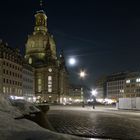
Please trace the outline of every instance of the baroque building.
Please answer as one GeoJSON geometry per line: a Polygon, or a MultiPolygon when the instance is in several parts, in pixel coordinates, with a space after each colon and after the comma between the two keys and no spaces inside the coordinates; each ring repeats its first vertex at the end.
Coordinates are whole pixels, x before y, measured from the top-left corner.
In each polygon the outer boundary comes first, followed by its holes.
{"type": "Polygon", "coordinates": [[[57,56],[56,47],[55,41],[52,35],[48,32],[47,23],[47,17],[44,11],[43,10],[39,11],[35,14],[35,25],[33,34],[28,36],[28,39],[26,45],[25,58],[26,62],[27,62],[34,67],[35,81],[35,92],[37,99],[41,101],[54,102],[62,102],[65,97],[66,99],[66,97],[68,90],[68,73],[65,64],[64,56],[62,51],[58,58],[57,56]]]}
{"type": "Polygon", "coordinates": [[[19,50],[20,49],[14,49],[11,47],[9,47],[9,45],[1,40],[0,41],[0,93],[6,96],[11,96],[11,97],[16,99],[21,97],[24,98],[29,101],[33,101],[34,95],[34,69],[30,65],[25,63],[24,60],[24,59],[19,50]]]}
{"type": "Polygon", "coordinates": [[[0,41],[0,93],[6,96],[22,96],[22,73],[23,63],[23,59],[18,49],[13,49],[10,47],[9,47],[7,43],[4,43],[1,39],[0,41]]]}

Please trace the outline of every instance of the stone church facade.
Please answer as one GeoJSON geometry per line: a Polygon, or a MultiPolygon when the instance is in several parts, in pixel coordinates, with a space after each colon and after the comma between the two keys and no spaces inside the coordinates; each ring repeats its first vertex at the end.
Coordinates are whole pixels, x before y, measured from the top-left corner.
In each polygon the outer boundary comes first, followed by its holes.
{"type": "Polygon", "coordinates": [[[34,72],[35,80],[35,94],[37,98],[39,101],[54,102],[60,102],[60,103],[67,98],[68,90],[68,73],[65,65],[65,61],[64,56],[62,51],[58,58],[57,56],[56,47],[55,41],[52,35],[49,34],[47,26],[47,17],[44,11],[43,10],[39,11],[35,14],[35,25],[33,34],[28,36],[27,42],[26,45],[25,58],[26,62],[27,62],[35,68],[35,74],[34,72]]]}

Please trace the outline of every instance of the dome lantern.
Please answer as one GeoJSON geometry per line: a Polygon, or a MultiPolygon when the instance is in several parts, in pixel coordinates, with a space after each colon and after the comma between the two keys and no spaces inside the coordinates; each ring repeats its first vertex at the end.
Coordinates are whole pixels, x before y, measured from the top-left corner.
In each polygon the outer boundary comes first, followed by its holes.
{"type": "Polygon", "coordinates": [[[39,33],[37,32],[41,32],[45,34],[46,34],[47,30],[47,17],[44,11],[42,10],[38,11],[37,12],[35,15],[35,23],[34,34],[39,33]]]}

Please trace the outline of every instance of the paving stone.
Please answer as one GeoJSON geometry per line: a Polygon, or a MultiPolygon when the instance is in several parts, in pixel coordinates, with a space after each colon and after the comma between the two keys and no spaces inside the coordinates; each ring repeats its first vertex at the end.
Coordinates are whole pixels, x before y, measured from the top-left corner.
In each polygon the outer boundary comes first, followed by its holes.
{"type": "Polygon", "coordinates": [[[61,110],[61,107],[60,110],[51,110],[49,111],[47,116],[50,122],[56,131],[59,132],[69,134],[79,135],[93,137],[102,137],[127,139],[140,139],[140,119],[138,119],[140,116],[136,115],[123,114],[119,112],[113,112],[115,111],[106,112],[104,109],[104,112],[100,111],[96,111],[78,110],[61,110]]]}

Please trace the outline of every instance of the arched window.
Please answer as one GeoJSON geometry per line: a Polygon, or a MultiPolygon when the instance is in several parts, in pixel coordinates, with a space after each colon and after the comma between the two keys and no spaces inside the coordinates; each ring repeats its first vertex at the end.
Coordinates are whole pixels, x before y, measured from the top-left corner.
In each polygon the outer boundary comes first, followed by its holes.
{"type": "Polygon", "coordinates": [[[48,76],[48,92],[51,93],[52,91],[52,76],[48,76]]]}
{"type": "Polygon", "coordinates": [[[29,64],[32,64],[32,58],[30,56],[29,60],[29,64]]]}

